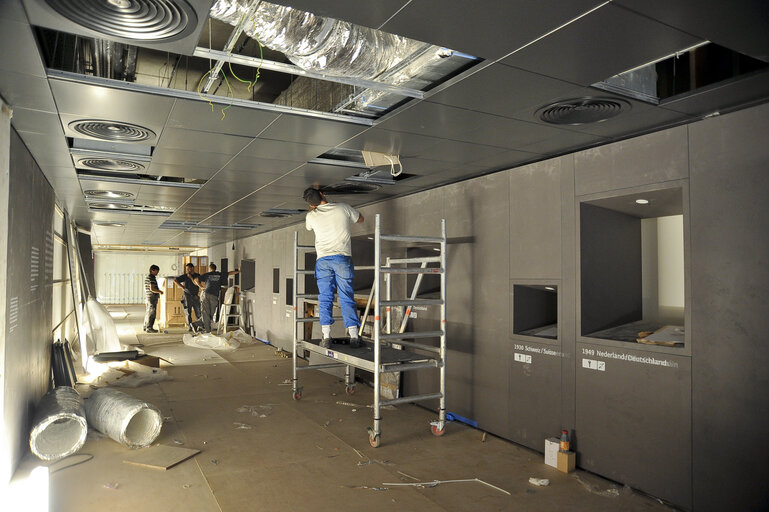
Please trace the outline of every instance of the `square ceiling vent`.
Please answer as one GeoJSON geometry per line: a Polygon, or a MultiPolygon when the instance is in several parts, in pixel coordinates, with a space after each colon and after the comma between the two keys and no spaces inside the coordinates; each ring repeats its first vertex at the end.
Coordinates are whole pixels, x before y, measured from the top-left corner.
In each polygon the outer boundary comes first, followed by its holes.
{"type": "Polygon", "coordinates": [[[199,41],[200,34],[208,17],[213,0],[24,0],[27,15],[32,25],[92,38],[103,39],[179,54],[192,55],[199,41]]]}

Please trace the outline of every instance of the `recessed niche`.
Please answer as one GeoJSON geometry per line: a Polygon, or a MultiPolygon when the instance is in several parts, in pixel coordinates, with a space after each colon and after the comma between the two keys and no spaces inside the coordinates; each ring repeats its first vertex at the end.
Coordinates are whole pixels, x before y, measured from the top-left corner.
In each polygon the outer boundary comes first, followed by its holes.
{"type": "Polygon", "coordinates": [[[558,339],[558,292],[556,284],[542,285],[530,285],[514,284],[513,289],[513,334],[549,339],[558,339]]]}
{"type": "Polygon", "coordinates": [[[581,202],[580,207],[580,243],[581,335],[594,338],[672,346],[683,346],[683,334],[685,327],[685,273],[683,192],[681,188],[672,188],[581,202]],[[646,340],[646,336],[659,331],[658,335],[646,340]]]}

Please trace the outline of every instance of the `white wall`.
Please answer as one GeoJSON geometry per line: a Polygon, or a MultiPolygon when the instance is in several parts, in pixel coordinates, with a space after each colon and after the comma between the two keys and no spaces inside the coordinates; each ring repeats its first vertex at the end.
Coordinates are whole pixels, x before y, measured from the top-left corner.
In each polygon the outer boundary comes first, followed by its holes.
{"type": "Polygon", "coordinates": [[[683,218],[682,214],[664,217],[647,219],[642,219],[642,239],[643,315],[645,319],[680,325],[684,325],[684,263],[683,218]]]}
{"type": "Polygon", "coordinates": [[[144,278],[148,274],[150,265],[154,264],[160,267],[159,276],[177,276],[183,273],[183,255],[166,253],[97,251],[94,255],[95,293],[98,301],[107,304],[139,304],[144,302],[144,278]]]}

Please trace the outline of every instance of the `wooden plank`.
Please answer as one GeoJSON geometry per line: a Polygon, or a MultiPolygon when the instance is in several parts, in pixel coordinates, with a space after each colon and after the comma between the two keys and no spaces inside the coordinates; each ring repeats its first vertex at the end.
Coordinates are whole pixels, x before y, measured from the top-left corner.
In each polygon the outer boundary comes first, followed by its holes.
{"type": "Polygon", "coordinates": [[[196,455],[201,450],[161,445],[158,445],[147,448],[141,449],[134,455],[128,458],[124,459],[124,463],[136,465],[153,469],[166,470],[196,455]]]}

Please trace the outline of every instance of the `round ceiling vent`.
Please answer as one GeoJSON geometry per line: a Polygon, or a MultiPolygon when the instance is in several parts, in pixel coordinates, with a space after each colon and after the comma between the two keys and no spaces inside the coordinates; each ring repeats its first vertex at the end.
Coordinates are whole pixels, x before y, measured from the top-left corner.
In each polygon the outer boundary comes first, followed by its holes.
{"type": "Polygon", "coordinates": [[[545,106],[539,109],[536,114],[542,121],[553,124],[566,125],[580,125],[601,122],[614,117],[631,108],[630,104],[622,100],[611,98],[580,98],[562,101],[545,106]]]}
{"type": "Polygon", "coordinates": [[[148,41],[170,41],[182,38],[192,31],[197,24],[197,16],[193,8],[184,0],[46,0],[47,4],[60,14],[71,21],[88,29],[110,36],[126,39],[148,41]]]}
{"type": "Polygon", "coordinates": [[[130,198],[134,196],[134,194],[127,192],[120,191],[98,190],[87,190],[83,193],[88,197],[108,200],[130,198]]]}
{"type": "Polygon", "coordinates": [[[346,195],[351,194],[363,194],[372,192],[377,190],[381,187],[375,184],[353,183],[342,182],[323,187],[321,192],[332,194],[346,195]]]}
{"type": "Polygon", "coordinates": [[[78,160],[77,165],[80,168],[85,168],[94,170],[114,172],[124,172],[137,173],[143,171],[146,167],[142,164],[134,161],[106,158],[84,158],[78,160]]]}
{"type": "Polygon", "coordinates": [[[140,126],[127,123],[99,120],[80,120],[69,123],[70,129],[87,136],[103,140],[122,142],[139,142],[155,138],[156,134],[152,130],[140,126]]]}

